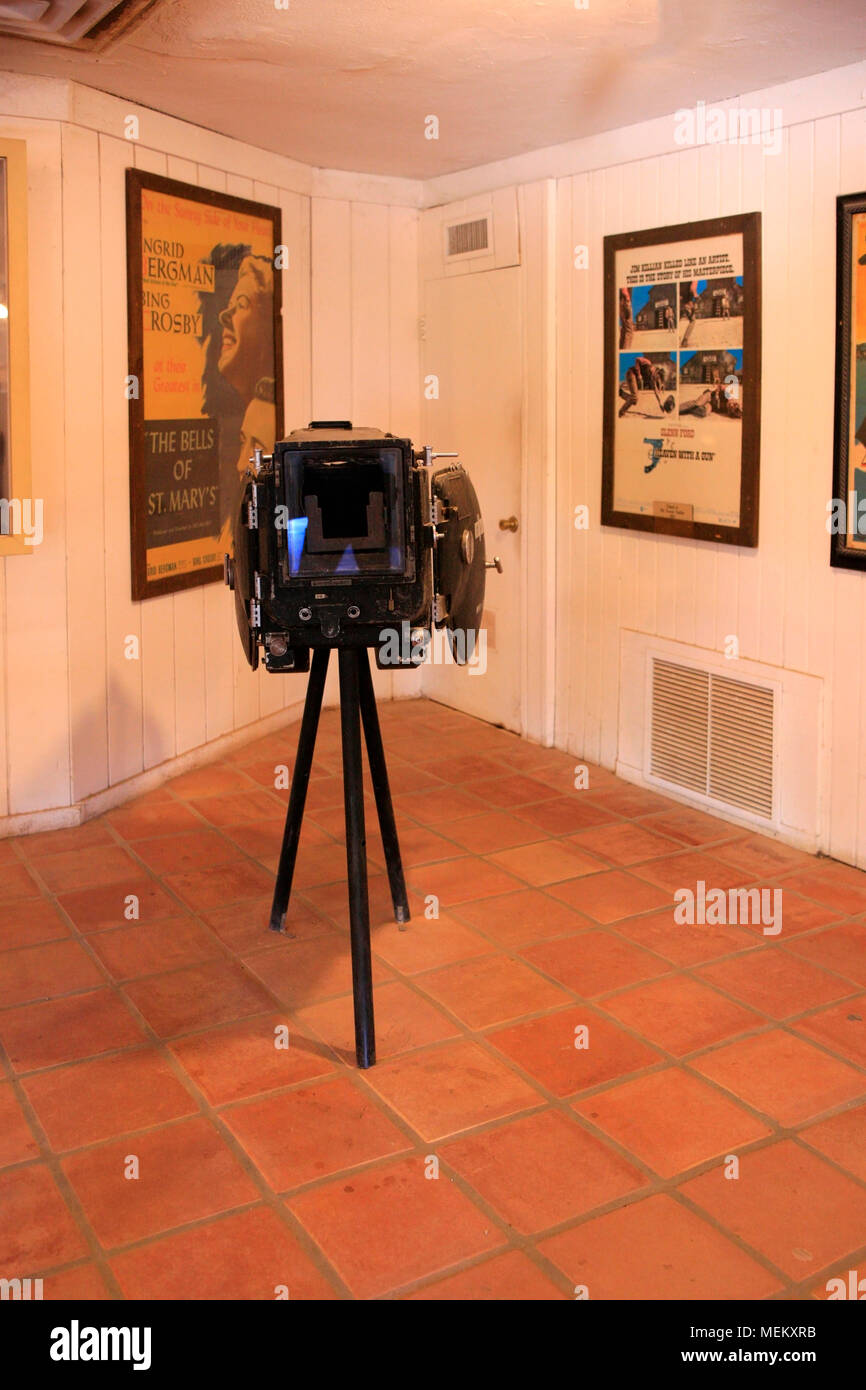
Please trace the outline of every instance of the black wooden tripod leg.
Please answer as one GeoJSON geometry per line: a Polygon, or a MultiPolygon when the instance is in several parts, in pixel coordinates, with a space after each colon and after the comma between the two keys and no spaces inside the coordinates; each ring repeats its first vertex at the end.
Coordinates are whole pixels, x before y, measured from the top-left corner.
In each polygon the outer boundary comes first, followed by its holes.
{"type": "Polygon", "coordinates": [[[313,655],[291,784],[291,788],[269,925],[270,931],[282,931],[289,901],[316,736],[322,703],[330,653],[329,648],[315,648],[313,655]]]}
{"type": "Polygon", "coordinates": [[[353,983],[356,1054],[359,1067],[366,1068],[375,1063],[375,1044],[364,806],[363,795],[359,683],[359,650],[342,648],[338,651],[341,711],[341,723],[351,948],[353,983]]]}
{"type": "Polygon", "coordinates": [[[387,770],[367,649],[362,649],[359,654],[360,705],[369,762],[395,917],[398,923],[409,922],[410,913],[393,808],[388,781],[387,770]]]}

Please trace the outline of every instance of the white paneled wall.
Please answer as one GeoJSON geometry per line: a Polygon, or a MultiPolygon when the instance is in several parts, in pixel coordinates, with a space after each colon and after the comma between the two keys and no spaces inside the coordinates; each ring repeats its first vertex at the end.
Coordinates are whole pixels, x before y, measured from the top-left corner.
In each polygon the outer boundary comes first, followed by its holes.
{"type": "MultiPolygon", "coordinates": [[[[866,702],[861,672],[866,644],[866,575],[830,569],[825,507],[832,490],[835,283],[835,197],[866,188],[866,108],[789,125],[778,156],[751,145],[717,145],[668,153],[564,177],[558,181],[558,311],[557,434],[559,477],[558,538],[557,743],[612,768],[617,755],[620,632],[629,629],[721,651],[728,635],[735,634],[743,657],[820,677],[824,682],[822,847],[836,857],[866,866],[866,702]],[[756,210],[763,214],[763,380],[759,549],[751,550],[600,528],[600,501],[603,370],[602,259],[605,234],[756,210]],[[573,530],[573,508],[588,502],[593,523],[587,533],[573,530]],[[573,269],[573,247],[588,245],[590,271],[573,269]]],[[[814,758],[814,747],[803,747],[804,765],[814,758]]]]}
{"type": "MultiPolygon", "coordinates": [[[[311,210],[312,300],[312,419],[350,419],[355,426],[371,426],[406,436],[419,444],[421,388],[419,351],[418,262],[419,213],[410,208],[314,197],[311,210]]],[[[374,685],[379,698],[405,697],[420,690],[418,672],[374,672],[374,685]]],[[[332,660],[325,699],[337,700],[337,660],[332,660]]]]}
{"type": "MultiPolygon", "coordinates": [[[[135,603],[130,599],[126,293],[125,168],[129,166],[279,206],[290,265],[283,275],[285,425],[288,430],[330,413],[410,433],[416,430],[418,400],[417,213],[410,207],[315,198],[311,226],[310,169],[156,114],[141,111],[141,140],[123,139],[125,104],[71,87],[66,120],[0,115],[0,133],[27,141],[29,186],[33,488],[45,503],[45,541],[33,555],[0,559],[0,832],[46,824],[41,811],[76,819],[80,802],[174,760],[300,704],[305,680],[251,672],[241,653],[230,595],[220,583],[135,603]],[[140,660],[125,659],[125,638],[139,638],[140,660]]],[[[19,79],[11,102],[1,109],[37,108],[46,84],[34,80],[31,102],[19,79]]],[[[411,675],[396,693],[410,694],[411,675]]],[[[379,690],[392,693],[388,676],[379,690]]]]}

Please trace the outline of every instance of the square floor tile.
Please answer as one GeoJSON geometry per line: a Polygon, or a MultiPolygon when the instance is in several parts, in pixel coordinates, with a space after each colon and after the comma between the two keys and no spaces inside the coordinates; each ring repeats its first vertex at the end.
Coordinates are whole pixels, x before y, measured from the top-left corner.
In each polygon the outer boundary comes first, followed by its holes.
{"type": "MultiPolygon", "coordinates": [[[[374,988],[376,1059],[381,1061],[428,1044],[456,1036],[462,1031],[445,1014],[412,988],[400,981],[386,981],[374,988]]],[[[326,1043],[344,1064],[355,1066],[355,1038],[353,998],[350,993],[299,1010],[298,1016],[302,1023],[326,1043]]]]}
{"type": "Polygon", "coordinates": [[[554,885],[549,890],[551,895],[600,923],[606,924],[668,905],[672,899],[669,893],[628,873],[620,871],[610,871],[571,880],[554,885]]]}
{"type": "Polygon", "coordinates": [[[168,1060],[152,1048],[135,1048],[107,1057],[50,1070],[24,1078],[23,1087],[53,1149],[59,1152],[107,1140],[120,1135],[197,1113],[198,1104],[175,1075],[168,1060]]]}
{"type": "Polygon", "coordinates": [[[273,1008],[273,1000],[264,987],[237,962],[216,961],[130,981],[126,986],[128,997],[160,1037],[170,1037],[197,1029],[231,1021],[273,1008]]]}
{"type": "Polygon", "coordinates": [[[866,994],[860,994],[840,1003],[811,1014],[797,1023],[796,1030],[866,1069],[866,994]]]}
{"type": "Polygon", "coordinates": [[[540,970],[558,980],[576,993],[588,998],[668,973],[671,968],[667,962],[611,933],[593,930],[567,938],[526,948],[521,954],[540,970]]]}
{"type": "Polygon", "coordinates": [[[478,1263],[467,1269],[425,1285],[413,1293],[406,1296],[406,1301],[533,1301],[562,1300],[568,1297],[523,1253],[515,1250],[478,1263]]]}
{"type": "Polygon", "coordinates": [[[380,1064],[363,1073],[365,1082],[426,1141],[434,1141],[541,1104],[541,1096],[506,1065],[471,1041],[453,1041],[380,1064]]]}
{"type": "Polygon", "coordinates": [[[667,1195],[657,1194],[598,1217],[542,1242],[538,1249],[567,1275],[576,1287],[587,1290],[590,1300],[749,1300],[766,1298],[780,1289],[782,1281],[701,1218],[667,1195]]]}
{"type": "Polygon", "coordinates": [[[0,1168],[30,1160],[39,1156],[39,1146],[16,1096],[14,1088],[10,1082],[1,1082],[0,1087],[0,1168]]]}
{"type": "Polygon", "coordinates": [[[140,922],[92,934],[90,945],[113,979],[120,981],[163,972],[215,958],[225,959],[225,951],[214,934],[191,917],[177,917],[150,923],[140,922]]]}
{"type": "Polygon", "coordinates": [[[772,1031],[735,1041],[694,1060],[693,1067],[743,1101],[785,1126],[797,1124],[866,1093],[866,1076],[846,1063],[836,1060],[804,1040],[782,1031],[772,1031]]]}
{"type": "Polygon", "coordinates": [[[489,1033],[487,1040],[555,1095],[566,1096],[598,1086],[656,1064],[663,1057],[657,1050],[630,1036],[626,1031],[587,1008],[579,1005],[489,1033]]]}
{"type": "Polygon", "coordinates": [[[311,1039],[303,1028],[280,1013],[269,1012],[173,1041],[169,1049],[209,1103],[216,1106],[286,1087],[334,1071],[337,1064],[331,1051],[318,1040],[311,1039]]]}
{"type": "Polygon", "coordinates": [[[735,953],[754,949],[757,944],[748,931],[738,926],[718,926],[707,924],[686,924],[675,921],[673,906],[660,911],[616,922],[616,932],[681,967],[688,967],[735,953]]]}
{"type": "Polygon", "coordinates": [[[557,1111],[545,1110],[456,1141],[441,1149],[441,1155],[510,1226],[525,1234],[548,1229],[632,1193],[646,1185],[646,1177],[612,1149],[557,1111]]]}
{"type": "Polygon", "coordinates": [[[515,810],[517,817],[528,825],[551,836],[565,836],[592,826],[615,823],[617,819],[614,813],[586,799],[586,793],[574,793],[567,796],[557,796],[552,799],[528,806],[521,806],[515,810]]]}
{"type": "Polygon", "coordinates": [[[585,829],[571,837],[575,845],[616,865],[625,866],[666,855],[680,848],[678,843],[647,828],[643,825],[630,822],[620,822],[585,829]]]}
{"type": "Polygon", "coordinates": [[[601,862],[598,858],[584,852],[568,840],[555,840],[500,851],[490,856],[491,861],[535,887],[541,887],[585,874],[598,872],[601,862]]]}
{"type": "Polygon", "coordinates": [[[228,1107],[220,1115],[273,1190],[280,1192],[411,1149],[413,1145],[370,1097],[342,1076],[228,1107]]]}
{"type": "Polygon", "coordinates": [[[473,854],[489,854],[542,840],[544,832],[517,817],[501,811],[491,811],[460,820],[447,827],[448,834],[451,840],[473,854]]]}
{"type": "Polygon", "coordinates": [[[823,1003],[829,1003],[856,992],[856,986],[826,972],[787,952],[768,947],[731,959],[706,966],[699,972],[703,978],[748,1005],[776,1019],[785,1019],[823,1003]]]}
{"type": "Polygon", "coordinates": [[[332,1300],[337,1296],[327,1280],[275,1212],[260,1206],[166,1236],[152,1243],[114,1256],[110,1264],[127,1300],[168,1300],[225,1301],[256,1300],[273,1301],[278,1295],[291,1301],[332,1300]]]}
{"type": "Polygon", "coordinates": [[[445,1177],[429,1181],[425,1176],[425,1159],[419,1155],[311,1190],[289,1200],[289,1205],[356,1298],[369,1299],[441,1271],[504,1244],[504,1235],[445,1177]]]}
{"type": "Polygon", "coordinates": [[[412,975],[454,962],[492,953],[496,949],[494,943],[448,914],[441,913],[436,919],[415,918],[407,925],[388,922],[378,924],[371,931],[372,951],[392,968],[405,975],[412,975]]]}
{"type": "Polygon", "coordinates": [[[788,949],[796,955],[826,969],[834,972],[862,987],[866,984],[866,922],[847,922],[809,935],[805,935],[788,943],[788,949]]]}
{"type": "Polygon", "coordinates": [[[813,1153],[790,1141],[783,1141],[742,1157],[737,1180],[726,1180],[720,1167],[685,1183],[681,1191],[727,1229],[765,1257],[797,1283],[863,1244],[866,1230],[866,1190],[813,1153]]]}
{"type": "Polygon", "coordinates": [[[499,895],[524,886],[521,880],[491,862],[471,856],[438,862],[409,870],[406,881],[416,893],[425,897],[436,895],[442,908],[450,908],[474,900],[499,895]]]}
{"type": "Polygon", "coordinates": [[[114,992],[106,989],[6,1010],[0,1013],[0,1039],[5,1047],[14,1070],[19,1073],[86,1058],[129,1046],[142,1040],[142,1029],[123,1002],[114,992]]]}
{"type": "Polygon", "coordinates": [[[823,1155],[866,1184],[866,1105],[860,1105],[800,1130],[799,1138],[823,1155]]]}
{"type": "Polygon", "coordinates": [[[128,881],[89,888],[58,896],[58,901],[79,931],[85,934],[130,924],[131,920],[142,923],[178,916],[183,910],[178,901],[162,889],[154,880],[138,877],[128,881]]]}
{"type": "Polygon", "coordinates": [[[459,963],[419,976],[416,981],[419,987],[448,1009],[472,1030],[481,1029],[529,1014],[546,1010],[568,1002],[567,993],[526,966],[510,957],[497,954],[459,963]]]}
{"type": "Polygon", "coordinates": [[[70,933],[67,925],[54,904],[45,898],[20,899],[0,906],[0,951],[39,944],[67,937],[70,933]]]}
{"type": "Polygon", "coordinates": [[[569,935],[594,924],[588,919],[540,890],[524,889],[509,894],[462,904],[453,912],[457,918],[475,928],[498,945],[508,949],[514,949],[534,942],[569,935]]]}
{"type": "Polygon", "coordinates": [[[683,1056],[754,1028],[765,1027],[765,1020],[758,1014],[728,999],[688,976],[672,975],[625,991],[605,1000],[603,1009],[628,1027],[642,1034],[655,1044],[676,1056],[683,1056]]]}
{"type": "Polygon", "coordinates": [[[101,1244],[108,1250],[255,1201],[260,1193],[214,1126],[205,1118],[193,1118],[74,1154],[62,1160],[62,1166],[101,1244]],[[131,1157],[138,1160],[138,1178],[127,1177],[131,1157]]]}
{"type": "Polygon", "coordinates": [[[0,966],[0,1009],[15,1005],[67,995],[97,988],[106,982],[103,973],[78,941],[65,939],[4,952],[0,966]]]}
{"type": "Polygon", "coordinates": [[[7,1277],[33,1277],[42,1269],[64,1264],[89,1254],[89,1247],[72,1216],[50,1172],[41,1164],[0,1172],[0,1265],[7,1277]]]}
{"type": "Polygon", "coordinates": [[[723,1160],[726,1155],[771,1133],[769,1128],[707,1084],[675,1067],[622,1083],[586,1099],[573,1102],[577,1112],[665,1179],[714,1159],[723,1160]]]}

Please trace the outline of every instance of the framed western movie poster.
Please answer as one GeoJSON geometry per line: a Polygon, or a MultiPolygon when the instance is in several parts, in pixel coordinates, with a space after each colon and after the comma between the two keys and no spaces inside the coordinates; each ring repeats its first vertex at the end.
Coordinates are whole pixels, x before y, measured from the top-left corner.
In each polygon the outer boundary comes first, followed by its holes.
{"type": "Polygon", "coordinates": [[[754,213],[605,237],[604,414],[602,490],[602,524],[753,547],[757,545],[760,425],[760,214],[754,213]]]}
{"type": "Polygon", "coordinates": [[[269,453],[282,430],[282,364],[280,260],[281,210],[131,169],[127,171],[127,222],[130,426],[132,595],[136,600],[222,579],[224,553],[232,550],[232,521],[248,459],[257,446],[269,453]]]}
{"type": "Polygon", "coordinates": [[[866,193],[838,197],[837,202],[837,312],[834,477],[833,499],[829,508],[828,525],[831,532],[831,565],[866,570],[866,193]]]}

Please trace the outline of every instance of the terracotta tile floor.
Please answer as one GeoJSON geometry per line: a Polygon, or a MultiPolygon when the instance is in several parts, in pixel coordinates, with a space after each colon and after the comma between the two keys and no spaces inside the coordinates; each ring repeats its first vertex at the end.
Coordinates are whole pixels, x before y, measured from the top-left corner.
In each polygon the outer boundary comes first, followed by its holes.
{"type": "Polygon", "coordinates": [[[354,1065],[338,714],[326,711],[321,724],[287,936],[265,930],[287,792],[275,789],[275,768],[292,762],[298,727],[259,741],[83,827],[0,843],[0,1276],[43,1277],[46,1297],[177,1299],[370,1298],[473,1299],[652,1298],[823,1298],[828,1277],[866,1272],[866,873],[807,856],[589,768],[589,787],[574,790],[574,757],[537,747],[427,701],[388,704],[381,712],[413,913],[408,930],[394,925],[371,798],[368,841],[379,1064],[363,1074],[354,1065]],[[677,925],[672,893],[703,878],[708,888],[750,885],[782,889],[783,931],[767,937],[759,925],[677,925]]]}

